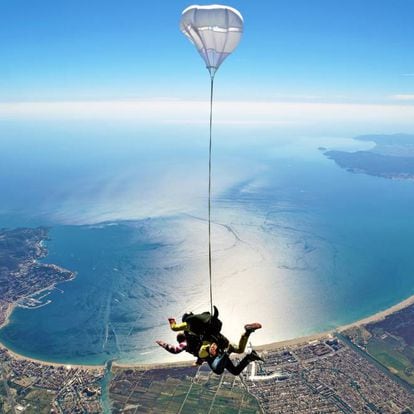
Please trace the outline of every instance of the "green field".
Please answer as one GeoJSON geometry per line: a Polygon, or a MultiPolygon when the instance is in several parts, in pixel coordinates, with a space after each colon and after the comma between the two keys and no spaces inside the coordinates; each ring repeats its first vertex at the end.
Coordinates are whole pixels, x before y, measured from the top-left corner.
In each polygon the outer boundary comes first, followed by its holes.
{"type": "Polygon", "coordinates": [[[396,348],[393,342],[376,338],[372,338],[367,345],[367,352],[390,370],[404,380],[414,386],[414,375],[408,375],[414,371],[414,366],[411,360],[406,356],[413,353],[413,350],[407,349],[396,348]]]}
{"type": "MultiPolygon", "coordinates": [[[[139,413],[153,413],[162,414],[167,413],[198,414],[212,413],[217,414],[260,414],[261,410],[257,401],[253,396],[249,394],[240,379],[231,375],[218,376],[213,374],[207,375],[203,374],[195,377],[177,378],[167,376],[164,380],[159,378],[151,382],[133,381],[129,382],[131,391],[128,395],[121,395],[113,391],[110,395],[114,413],[133,411],[139,407],[139,413]]],[[[123,377],[124,382],[128,377],[123,377]]]]}

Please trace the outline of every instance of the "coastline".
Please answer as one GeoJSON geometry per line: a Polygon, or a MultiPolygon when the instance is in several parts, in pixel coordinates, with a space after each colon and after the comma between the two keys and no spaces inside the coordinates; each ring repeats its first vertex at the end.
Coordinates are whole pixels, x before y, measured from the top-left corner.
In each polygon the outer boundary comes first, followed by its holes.
{"type": "Polygon", "coordinates": [[[372,315],[349,324],[341,326],[334,330],[335,331],[342,332],[352,327],[366,325],[373,322],[377,322],[383,320],[388,316],[392,314],[408,307],[414,304],[414,294],[404,300],[384,310],[378,312],[372,315]]]}
{"type": "Polygon", "coordinates": [[[378,322],[384,319],[388,316],[392,314],[408,307],[414,304],[414,295],[413,295],[392,306],[369,316],[350,323],[345,325],[341,325],[330,330],[305,336],[272,343],[261,345],[254,348],[265,351],[266,350],[272,350],[289,346],[301,345],[313,341],[332,336],[336,332],[342,333],[352,327],[363,326],[374,322],[378,322]]]}
{"type": "MultiPolygon", "coordinates": [[[[58,367],[65,367],[69,369],[71,368],[89,370],[93,371],[98,370],[104,369],[106,367],[103,365],[87,365],[73,364],[61,363],[43,360],[38,359],[26,356],[18,353],[14,351],[8,347],[0,341],[0,349],[5,350],[13,359],[23,361],[27,361],[43,365],[58,367]]],[[[12,313],[17,306],[17,302],[13,303],[9,303],[6,312],[6,317],[4,321],[0,326],[0,329],[6,326],[10,321],[10,317],[12,313]]]]}
{"type": "Polygon", "coordinates": [[[273,342],[264,345],[260,345],[254,348],[263,351],[281,348],[288,346],[302,345],[308,342],[317,341],[317,340],[331,336],[336,332],[342,333],[348,329],[358,326],[368,325],[370,323],[382,321],[388,316],[403,309],[407,308],[412,305],[414,305],[414,295],[412,295],[398,303],[364,318],[360,319],[345,325],[341,325],[335,328],[322,332],[300,337],[277,342],[273,342]]]}
{"type": "Polygon", "coordinates": [[[89,365],[71,364],[67,364],[42,360],[30,357],[25,356],[17,353],[8,348],[0,342],[0,348],[5,349],[10,356],[15,360],[32,362],[38,364],[45,366],[61,367],[65,367],[67,369],[78,369],[92,371],[100,371],[104,369],[106,365],[89,365]]]}
{"type": "MultiPolygon", "coordinates": [[[[6,350],[9,355],[16,360],[33,362],[38,364],[59,367],[63,367],[79,369],[87,369],[92,371],[97,370],[101,370],[105,368],[105,364],[91,365],[64,363],[43,360],[26,356],[18,353],[14,351],[0,341],[0,349],[6,350]]],[[[5,316],[3,321],[0,325],[0,330],[6,326],[10,323],[10,318],[13,311],[17,308],[19,300],[12,303],[7,303],[7,307],[5,310],[5,316]]],[[[37,291],[32,294],[28,297],[37,295],[45,291],[55,289],[56,287],[56,283],[54,283],[37,291]]],[[[72,278],[60,283],[68,282],[72,280],[76,277],[76,273],[72,272],[72,278]]],[[[61,270],[63,268],[57,267],[61,270]]]]}
{"type": "MultiPolygon", "coordinates": [[[[414,304],[414,295],[413,295],[390,307],[380,311],[374,314],[345,325],[341,325],[336,328],[329,330],[309,335],[261,345],[255,346],[255,349],[261,351],[273,350],[283,348],[287,346],[296,346],[326,338],[334,335],[335,332],[343,332],[351,327],[367,325],[367,324],[380,321],[392,314],[408,307],[414,304]]],[[[190,365],[192,362],[179,361],[172,363],[159,363],[137,364],[135,365],[118,363],[114,362],[112,367],[123,368],[148,369],[151,368],[163,368],[186,366],[190,365]]]]}
{"type": "MultiPolygon", "coordinates": [[[[27,361],[43,365],[58,367],[65,367],[69,369],[73,368],[76,369],[90,370],[91,371],[101,370],[105,368],[105,364],[99,365],[84,365],[80,364],[64,363],[42,360],[20,354],[14,351],[8,347],[0,341],[0,349],[4,350],[14,359],[22,361],[27,361]]],[[[8,303],[6,308],[4,321],[0,325],[0,329],[4,327],[10,323],[10,316],[17,306],[17,301],[12,303],[8,303]]],[[[55,287],[55,284],[43,289],[33,294],[35,295],[44,291],[55,287]]]]}
{"type": "MultiPolygon", "coordinates": [[[[13,312],[23,300],[36,296],[44,292],[56,289],[58,284],[72,281],[76,278],[77,273],[56,265],[42,262],[38,259],[44,259],[48,253],[44,243],[47,235],[42,233],[43,238],[34,242],[35,251],[34,256],[29,259],[27,267],[37,264],[59,273],[63,272],[70,275],[63,280],[50,280],[48,285],[39,288],[35,291],[20,295],[13,302],[6,299],[0,299],[0,330],[10,323],[10,319],[13,312]]],[[[13,360],[32,362],[43,366],[64,367],[68,369],[78,369],[94,371],[105,369],[105,364],[88,365],[56,362],[39,359],[24,355],[14,351],[0,341],[0,350],[8,355],[13,360]]],[[[39,228],[42,232],[45,231],[45,228],[39,228]]],[[[27,272],[27,268],[23,269],[27,272]]]]}
{"type": "MultiPolygon", "coordinates": [[[[9,324],[10,320],[10,317],[12,313],[17,306],[17,303],[15,302],[13,303],[8,303],[5,313],[6,313],[5,316],[4,322],[0,325],[0,328],[2,328],[9,324]]],[[[2,347],[1,341],[0,344],[2,347]]]]}
{"type": "MultiPolygon", "coordinates": [[[[386,309],[380,311],[372,315],[348,324],[339,326],[330,330],[309,335],[261,345],[254,347],[260,351],[273,350],[290,346],[300,345],[325,338],[331,336],[336,332],[343,332],[351,327],[367,325],[367,324],[380,321],[392,314],[408,307],[414,304],[414,294],[400,302],[386,309]]],[[[6,350],[14,358],[20,360],[24,360],[44,365],[49,365],[59,367],[64,367],[77,369],[92,370],[90,371],[105,369],[105,364],[99,365],[87,365],[52,362],[29,357],[15,352],[0,342],[0,347],[6,350]]],[[[192,361],[185,361],[181,360],[176,362],[150,363],[141,363],[137,364],[125,363],[119,363],[114,360],[112,364],[113,368],[126,369],[131,368],[141,370],[147,369],[187,367],[192,365],[192,361]]],[[[1,328],[9,323],[11,313],[17,305],[16,303],[10,303],[7,310],[7,315],[3,323],[0,327],[1,328]]]]}
{"type": "MultiPolygon", "coordinates": [[[[18,305],[19,300],[16,301],[8,304],[5,314],[4,322],[0,325],[0,329],[5,327],[6,326],[10,323],[10,317],[12,313],[18,305]]],[[[52,290],[56,288],[56,284],[52,284],[48,286],[39,290],[32,294],[26,297],[28,297],[35,296],[45,291],[52,290]]],[[[73,278],[67,280],[69,281],[73,280],[75,276],[73,276],[73,278]]],[[[4,346],[3,345],[0,340],[0,345],[4,346]]]]}

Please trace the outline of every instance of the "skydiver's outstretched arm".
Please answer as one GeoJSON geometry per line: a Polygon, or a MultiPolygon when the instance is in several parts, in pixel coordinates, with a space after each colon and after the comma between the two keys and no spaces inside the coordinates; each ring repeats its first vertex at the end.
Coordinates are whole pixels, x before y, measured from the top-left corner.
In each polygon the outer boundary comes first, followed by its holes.
{"type": "Polygon", "coordinates": [[[175,345],[169,344],[161,340],[157,340],[156,343],[160,346],[167,350],[169,352],[173,354],[177,354],[182,352],[182,351],[186,350],[187,344],[185,340],[177,345],[175,345]]]}

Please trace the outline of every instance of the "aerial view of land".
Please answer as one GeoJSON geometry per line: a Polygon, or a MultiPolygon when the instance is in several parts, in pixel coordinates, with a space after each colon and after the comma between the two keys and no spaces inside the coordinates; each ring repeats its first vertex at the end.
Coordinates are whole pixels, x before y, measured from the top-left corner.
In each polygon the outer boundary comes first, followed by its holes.
{"type": "Polygon", "coordinates": [[[225,373],[221,376],[213,375],[207,367],[164,367],[116,368],[110,387],[110,396],[113,403],[113,412],[120,413],[272,413],[391,413],[406,414],[414,412],[414,395],[411,389],[403,386],[394,380],[388,373],[381,370],[364,355],[334,336],[325,335],[313,340],[299,340],[295,343],[272,347],[261,352],[265,363],[252,363],[238,378],[225,373]]]}
{"type": "Polygon", "coordinates": [[[18,357],[10,353],[4,348],[0,348],[0,413],[13,413],[23,412],[32,414],[61,413],[102,413],[100,383],[103,376],[103,368],[86,368],[44,363],[18,357]]]}
{"type": "Polygon", "coordinates": [[[213,374],[207,366],[195,367],[186,365],[187,366],[175,367],[160,367],[135,369],[127,368],[114,368],[113,377],[110,387],[110,397],[112,401],[112,413],[132,413],[137,412],[146,413],[232,413],[253,414],[262,412],[258,402],[248,391],[242,378],[227,373],[220,376],[213,374]]]}
{"type": "Polygon", "coordinates": [[[353,152],[330,150],[324,152],[324,155],[333,160],[342,168],[354,173],[360,173],[392,179],[414,179],[414,136],[407,134],[394,134],[392,135],[368,135],[356,137],[356,140],[375,143],[374,148],[366,151],[359,151],[353,152]]]}
{"type": "MultiPolygon", "coordinates": [[[[30,413],[204,413],[387,413],[406,414],[414,412],[413,372],[414,350],[414,305],[409,301],[394,310],[349,328],[340,333],[332,333],[265,346],[259,349],[265,362],[254,362],[238,377],[226,373],[220,376],[213,374],[206,365],[195,367],[188,363],[169,365],[125,367],[115,365],[106,370],[102,367],[88,367],[53,364],[19,356],[3,347],[0,348],[0,412],[9,413],[25,412],[30,413]]],[[[6,322],[9,309],[41,290],[74,277],[73,272],[51,265],[38,263],[37,259],[45,257],[47,252],[42,243],[47,237],[47,229],[1,230],[1,240],[2,320],[6,322]]]]}
{"type": "Polygon", "coordinates": [[[409,306],[387,316],[382,320],[351,328],[344,332],[351,340],[379,362],[404,381],[414,386],[414,306],[409,306]]]}
{"type": "Polygon", "coordinates": [[[22,229],[8,230],[0,229],[0,323],[3,324],[7,316],[8,309],[14,304],[20,302],[24,305],[34,307],[39,304],[32,296],[48,288],[52,288],[58,283],[69,281],[75,277],[75,273],[51,264],[45,264],[37,261],[46,256],[47,252],[43,246],[42,242],[47,239],[47,229],[43,228],[31,229],[27,228],[22,229]]]}
{"type": "Polygon", "coordinates": [[[328,0],[193,2],[185,0],[74,0],[8,1],[0,5],[0,414],[414,414],[414,76],[414,0],[328,0]],[[219,310],[220,325],[212,315],[214,309],[219,310]]]}
{"type": "MultiPolygon", "coordinates": [[[[45,363],[19,357],[0,345],[0,413],[9,413],[24,412],[33,414],[54,412],[61,413],[96,413],[101,412],[101,405],[100,401],[101,391],[100,383],[104,372],[103,368],[87,368],[45,363]]],[[[43,258],[48,254],[42,243],[48,238],[47,228],[23,228],[11,230],[0,229],[0,321],[2,326],[6,322],[10,312],[15,305],[34,307],[42,305],[38,300],[32,298],[32,296],[46,289],[52,289],[56,284],[69,281],[75,277],[74,273],[52,264],[39,263],[38,259],[43,258]]]]}

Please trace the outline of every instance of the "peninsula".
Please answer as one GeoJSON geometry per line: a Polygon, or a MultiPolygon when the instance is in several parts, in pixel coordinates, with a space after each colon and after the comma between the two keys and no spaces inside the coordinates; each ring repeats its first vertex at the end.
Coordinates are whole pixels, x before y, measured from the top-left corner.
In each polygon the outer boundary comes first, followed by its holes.
{"type": "Polygon", "coordinates": [[[52,264],[45,264],[37,261],[47,255],[47,251],[43,245],[43,241],[47,239],[47,228],[41,228],[31,229],[27,228],[8,230],[0,228],[0,324],[3,324],[7,318],[12,306],[20,302],[26,302],[28,306],[34,306],[35,302],[32,298],[32,296],[39,293],[44,290],[53,288],[58,283],[69,281],[75,277],[75,273],[52,264]]]}
{"type": "Polygon", "coordinates": [[[395,134],[391,135],[367,135],[356,137],[357,141],[371,142],[375,144],[373,148],[368,150],[352,152],[321,149],[326,157],[333,160],[341,167],[352,173],[361,173],[391,179],[414,179],[414,135],[404,134],[395,134]]]}

